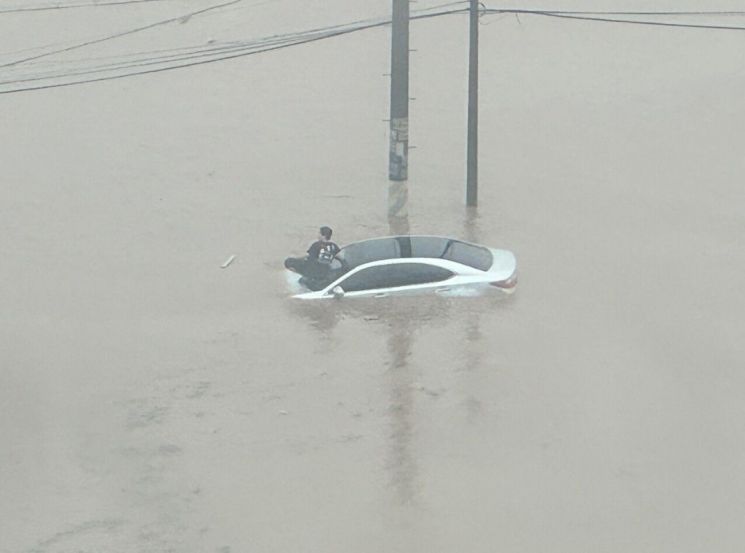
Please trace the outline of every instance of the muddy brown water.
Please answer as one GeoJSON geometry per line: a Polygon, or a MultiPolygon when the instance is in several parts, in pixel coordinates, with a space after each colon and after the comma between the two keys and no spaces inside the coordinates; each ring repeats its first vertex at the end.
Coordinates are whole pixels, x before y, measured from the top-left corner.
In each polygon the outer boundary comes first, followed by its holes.
{"type": "MultiPolygon", "coordinates": [[[[331,225],[340,244],[391,232],[386,214],[388,29],[374,30],[269,54],[158,75],[0,97],[2,164],[0,262],[0,552],[480,551],[731,552],[742,551],[745,362],[743,87],[743,34],[491,17],[481,29],[480,208],[468,214],[463,207],[467,19],[456,15],[412,27],[411,178],[408,222],[412,232],[458,236],[517,253],[521,281],[514,295],[299,303],[290,299],[281,266],[284,256],[303,251],[321,223],[331,225]]],[[[283,32],[387,14],[388,2],[311,2],[301,15],[290,1],[247,5],[109,45],[106,54],[283,32]]],[[[3,17],[2,52],[103,34],[188,11],[185,1],[3,17]]]]}

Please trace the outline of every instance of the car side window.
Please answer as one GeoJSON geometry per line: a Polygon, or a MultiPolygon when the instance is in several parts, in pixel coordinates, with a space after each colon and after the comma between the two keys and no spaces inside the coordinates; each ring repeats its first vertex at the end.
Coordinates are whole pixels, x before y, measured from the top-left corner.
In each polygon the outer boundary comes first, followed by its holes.
{"type": "Polygon", "coordinates": [[[452,272],[443,268],[422,263],[400,263],[366,268],[351,275],[339,284],[347,292],[399,287],[404,286],[444,281],[453,276],[452,272]]]}
{"type": "Polygon", "coordinates": [[[387,272],[384,266],[380,267],[370,267],[359,271],[351,275],[339,284],[345,292],[351,292],[383,288],[387,287],[386,282],[387,272]]]}

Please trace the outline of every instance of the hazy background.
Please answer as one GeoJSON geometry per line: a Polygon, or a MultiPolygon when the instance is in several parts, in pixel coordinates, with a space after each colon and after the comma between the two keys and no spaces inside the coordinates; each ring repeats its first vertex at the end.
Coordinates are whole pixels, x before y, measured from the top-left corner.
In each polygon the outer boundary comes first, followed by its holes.
{"type": "MultiPolygon", "coordinates": [[[[169,72],[49,90],[0,95],[2,169],[0,246],[0,552],[13,552],[496,552],[741,552],[745,543],[745,436],[744,313],[745,32],[640,27],[509,15],[484,18],[481,34],[479,213],[465,213],[466,14],[412,23],[410,201],[411,232],[453,235],[516,252],[521,282],[513,296],[299,303],[289,298],[281,260],[304,250],[322,224],[331,225],[340,244],[390,232],[386,218],[390,29],[380,28],[255,56],[169,72]]],[[[93,58],[260,37],[389,15],[389,0],[247,1],[187,20],[0,70],[3,81],[87,63],[93,58]]],[[[190,13],[208,2],[176,1],[0,14],[0,64],[190,13]]],[[[734,9],[738,2],[603,2],[603,9],[734,9]]],[[[518,6],[597,9],[597,3],[556,1],[518,6]]],[[[695,22],[745,25],[745,17],[686,18],[695,22]]],[[[0,0],[0,9],[30,4],[0,0]]],[[[440,4],[421,1],[412,10],[440,4]]]]}

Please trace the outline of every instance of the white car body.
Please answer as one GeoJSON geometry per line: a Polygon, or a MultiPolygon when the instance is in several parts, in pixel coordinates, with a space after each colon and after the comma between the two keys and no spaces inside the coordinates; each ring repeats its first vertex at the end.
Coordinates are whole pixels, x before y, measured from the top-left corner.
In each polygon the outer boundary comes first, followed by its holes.
{"type": "MultiPolygon", "coordinates": [[[[422,250],[435,250],[444,245],[443,257],[427,256],[404,256],[400,253],[396,256],[392,255],[354,266],[336,278],[331,279],[319,290],[296,294],[294,298],[306,300],[317,299],[331,299],[343,297],[381,297],[404,294],[445,293],[487,288],[494,286],[506,292],[513,291],[517,281],[516,259],[513,253],[507,250],[489,248],[449,238],[426,236],[390,237],[354,243],[342,249],[338,257],[344,257],[344,251],[352,247],[365,253],[366,248],[372,249],[407,244],[409,252],[413,251],[412,244],[422,250]],[[476,259],[469,264],[444,258],[451,247],[460,249],[462,253],[474,252],[476,259]],[[404,283],[412,280],[425,282],[404,283]],[[467,247],[470,251],[463,252],[467,247]]],[[[461,256],[468,263],[468,254],[461,256]]]]}

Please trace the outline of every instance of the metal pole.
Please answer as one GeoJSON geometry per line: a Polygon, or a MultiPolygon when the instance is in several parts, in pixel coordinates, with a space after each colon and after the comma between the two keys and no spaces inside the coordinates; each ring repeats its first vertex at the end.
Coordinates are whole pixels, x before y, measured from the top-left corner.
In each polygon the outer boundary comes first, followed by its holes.
{"type": "Polygon", "coordinates": [[[389,166],[389,180],[404,181],[408,176],[408,113],[409,91],[409,0],[392,0],[391,72],[390,107],[390,143],[389,166]]]}
{"type": "Polygon", "coordinates": [[[470,0],[470,18],[469,68],[468,83],[468,120],[467,153],[467,194],[466,202],[467,206],[476,207],[478,202],[478,34],[479,0],[470,0]]]}

